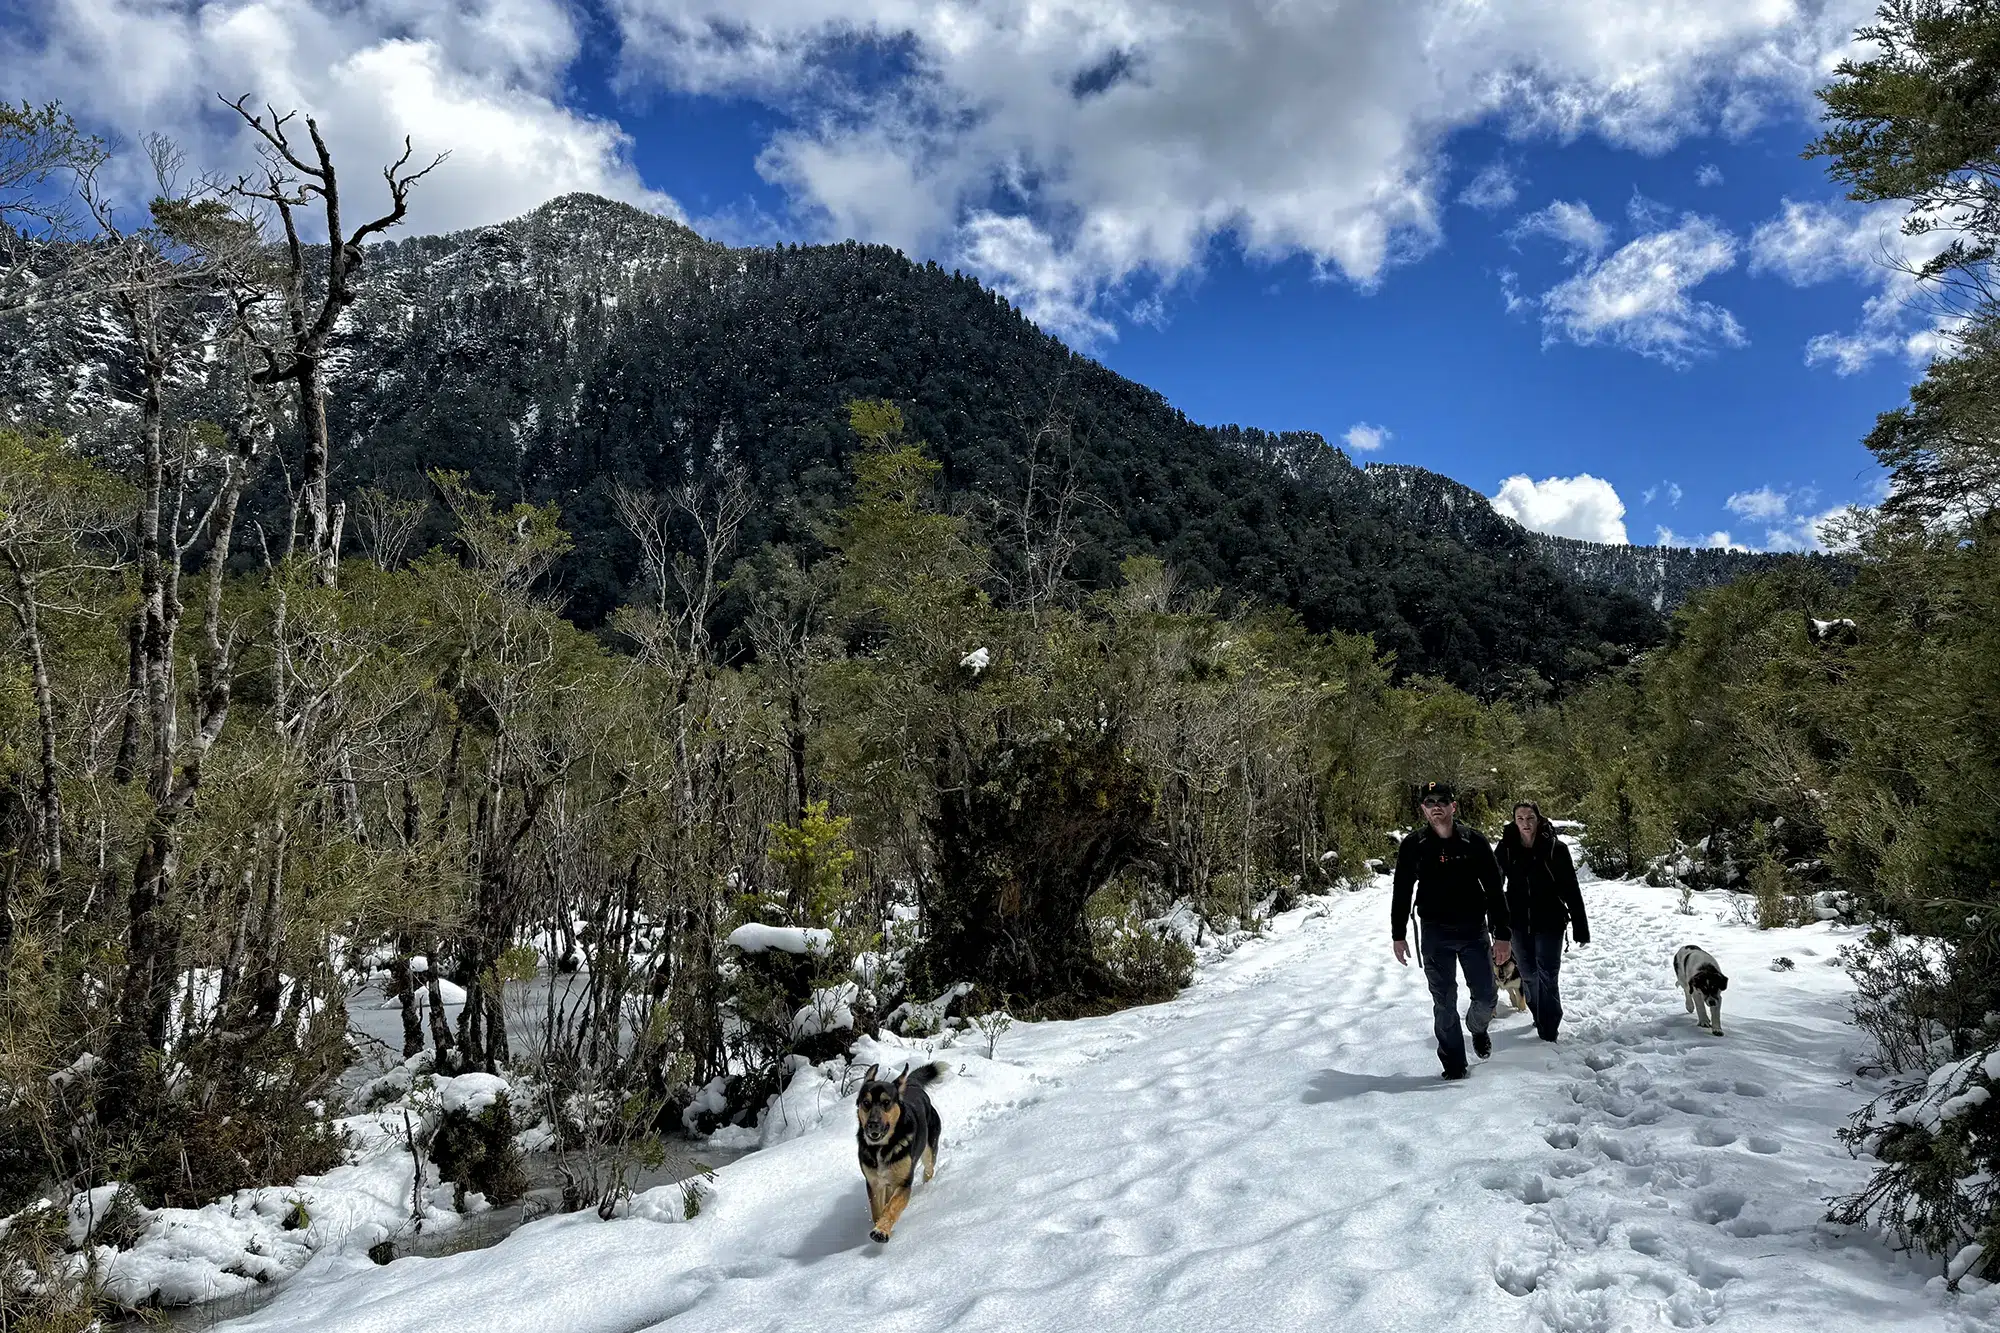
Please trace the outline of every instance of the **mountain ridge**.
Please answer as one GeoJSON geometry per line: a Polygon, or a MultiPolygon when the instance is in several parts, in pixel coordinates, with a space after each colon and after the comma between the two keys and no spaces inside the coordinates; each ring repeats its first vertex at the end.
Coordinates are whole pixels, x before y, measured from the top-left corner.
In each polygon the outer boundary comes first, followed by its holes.
{"type": "MultiPolygon", "coordinates": [[[[850,398],[892,398],[939,459],[948,496],[975,516],[1021,495],[1030,439],[1091,498],[1075,515],[1074,578],[1086,588],[1110,585],[1124,556],[1152,553],[1234,602],[1289,607],[1310,627],[1373,633],[1405,672],[1429,672],[1488,694],[1523,688],[1528,670],[1550,683],[1582,678],[1660,637],[1659,615],[1692,589],[1740,570],[1661,554],[1638,559],[1562,545],[1496,514],[1484,495],[1410,464],[1360,467],[1316,432],[1199,425],[1148,388],[1061,344],[972,277],[859,242],[731,250],[673,220],[595,196],[570,193],[509,221],[455,233],[397,238],[369,248],[358,295],[336,329],[328,409],[337,431],[336,486],[345,494],[370,485],[421,493],[428,469],[450,467],[504,500],[556,501],[577,543],[561,574],[575,616],[594,624],[635,591],[637,550],[615,521],[615,484],[660,491],[739,467],[762,503],[744,525],[746,552],[774,542],[811,554],[824,521],[843,499],[851,440],[842,407],[850,398]]],[[[90,393],[31,384],[36,358],[0,327],[0,398],[73,408],[90,393]]],[[[104,372],[40,356],[84,381],[104,372]]],[[[267,474],[261,505],[278,502],[267,474]]],[[[1024,558],[1000,545],[1000,565],[1024,558]]]]}

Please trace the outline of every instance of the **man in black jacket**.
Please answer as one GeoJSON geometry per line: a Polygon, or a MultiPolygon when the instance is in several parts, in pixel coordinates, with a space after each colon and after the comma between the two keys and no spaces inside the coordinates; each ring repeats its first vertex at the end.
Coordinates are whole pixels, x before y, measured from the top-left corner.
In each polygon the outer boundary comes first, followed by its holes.
{"type": "Polygon", "coordinates": [[[1400,845],[1395,871],[1390,923],[1395,957],[1407,966],[1409,950],[1404,933],[1415,893],[1419,949],[1433,1001],[1437,1050],[1446,1080],[1467,1077],[1465,1040],[1456,1006],[1458,972],[1462,967],[1472,1002],[1465,1017],[1475,1053],[1483,1060],[1491,1055],[1490,1023],[1498,1000],[1494,965],[1509,958],[1509,917],[1499,868],[1489,844],[1477,831],[1457,823],[1455,795],[1450,785],[1431,781],[1420,792],[1420,806],[1428,826],[1408,836],[1400,845]]]}
{"type": "Polygon", "coordinates": [[[1516,957],[1529,1008],[1542,1041],[1555,1042],[1563,1011],[1557,982],[1566,926],[1580,947],[1589,943],[1590,935],[1573,861],[1569,851],[1533,802],[1518,802],[1496,855],[1506,880],[1506,892],[1516,947],[1516,957]]]}

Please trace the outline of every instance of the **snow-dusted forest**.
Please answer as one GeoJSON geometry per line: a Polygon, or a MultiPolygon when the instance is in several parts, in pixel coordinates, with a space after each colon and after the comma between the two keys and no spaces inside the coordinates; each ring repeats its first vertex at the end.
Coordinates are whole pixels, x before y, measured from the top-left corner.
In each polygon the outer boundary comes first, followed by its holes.
{"type": "Polygon", "coordinates": [[[2000,56],[1992,6],[1889,0],[1862,54],[1823,77],[1821,157],[1837,182],[1939,244],[1899,278],[1943,312],[1933,356],[1867,436],[1882,502],[1831,519],[1811,556],[1603,545],[1528,532],[1475,491],[1419,467],[1361,466],[1318,434],[1204,426],[1045,333],[976,279],[877,245],[727,247],[631,206],[569,193],[514,221],[438,237],[402,234],[441,158],[338,163],[317,119],[240,100],[212,108],[261,164],[247,176],[203,176],[159,136],[143,191],[60,103],[0,105],[0,1328],[75,1333],[140,1316],[247,1329],[1308,1327],[1987,1327],[2000,1277],[2000,453],[1991,424],[2000,321],[1991,293],[2000,115],[1983,74],[2000,56]],[[1423,973],[1390,954],[1392,872],[1427,781],[1454,786],[1463,845],[1496,838],[1528,800],[1565,832],[1593,924],[1562,957],[1568,1024],[1550,1045],[1508,1006],[1464,1082],[1432,1035],[1423,973]],[[942,1145],[890,1241],[877,1241],[852,1132],[864,1073],[935,1061],[942,1145]],[[1726,1037],[1700,1029],[1673,970],[1684,944],[1706,947],[1728,978],[1726,1037]]]}

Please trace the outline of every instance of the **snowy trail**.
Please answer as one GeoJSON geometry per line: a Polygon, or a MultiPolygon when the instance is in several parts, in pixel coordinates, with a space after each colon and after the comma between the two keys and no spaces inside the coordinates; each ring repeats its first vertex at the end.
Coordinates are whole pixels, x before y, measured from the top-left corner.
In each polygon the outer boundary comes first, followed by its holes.
{"type": "Polygon", "coordinates": [[[1766,932],[1673,911],[1670,892],[1624,883],[1586,884],[1598,943],[1565,957],[1565,1041],[1550,1048],[1502,1001],[1493,1057],[1459,1085],[1438,1080],[1421,974],[1389,956],[1384,886],[1315,903],[1275,923],[1270,935],[1211,965],[1177,1001],[1094,1020],[1016,1027],[991,1062],[956,1047],[963,1074],[933,1090],[946,1128],[936,1181],[918,1191],[892,1243],[871,1244],[848,1103],[829,1100],[821,1128],[725,1168],[715,1197],[693,1224],[556,1218],[529,1226],[492,1250],[380,1267],[329,1255],[236,1329],[638,1332],[643,1329],[1105,1330],[1128,1329],[1606,1330],[1659,1327],[1960,1329],[1986,1325],[1991,1305],[1926,1291],[1926,1271],[1820,1223],[1825,1199],[1863,1178],[1831,1133],[1867,1093],[1843,1085],[1858,1038],[1843,1020],[1847,980],[1830,962],[1843,937],[1831,927],[1766,932]],[[1721,1040],[1696,1030],[1670,980],[1671,951],[1690,938],[1708,945],[1732,977],[1721,1040]],[[1799,963],[1791,973],[1769,969],[1780,952],[1799,963]]]}

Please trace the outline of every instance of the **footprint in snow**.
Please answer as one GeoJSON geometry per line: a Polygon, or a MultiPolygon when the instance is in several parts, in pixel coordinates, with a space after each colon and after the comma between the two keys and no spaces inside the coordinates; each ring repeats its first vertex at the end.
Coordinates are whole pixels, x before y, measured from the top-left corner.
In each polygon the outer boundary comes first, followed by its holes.
{"type": "Polygon", "coordinates": [[[1627,1243],[1631,1249],[1638,1253],[1651,1257],[1660,1257],[1668,1251],[1669,1243],[1661,1234],[1648,1228],[1638,1227],[1632,1229],[1628,1235],[1627,1243]]]}
{"type": "Polygon", "coordinates": [[[1711,1189],[1696,1196],[1693,1206],[1694,1216],[1699,1220],[1714,1225],[1734,1221],[1741,1213],[1747,1201],[1744,1195],[1738,1191],[1726,1189],[1711,1189]]]}

